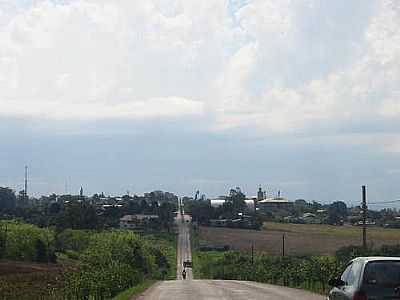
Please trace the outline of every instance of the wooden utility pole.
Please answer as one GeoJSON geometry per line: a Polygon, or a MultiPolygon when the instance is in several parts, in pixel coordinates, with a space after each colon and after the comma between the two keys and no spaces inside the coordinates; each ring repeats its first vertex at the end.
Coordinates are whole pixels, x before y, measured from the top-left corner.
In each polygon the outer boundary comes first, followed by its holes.
{"type": "Polygon", "coordinates": [[[364,184],[362,187],[362,210],[363,228],[363,248],[365,252],[367,249],[367,228],[366,230],[367,222],[367,206],[366,191],[366,187],[364,184]]]}
{"type": "Polygon", "coordinates": [[[254,265],[254,242],[252,243],[251,252],[251,257],[252,265],[254,265]]]}

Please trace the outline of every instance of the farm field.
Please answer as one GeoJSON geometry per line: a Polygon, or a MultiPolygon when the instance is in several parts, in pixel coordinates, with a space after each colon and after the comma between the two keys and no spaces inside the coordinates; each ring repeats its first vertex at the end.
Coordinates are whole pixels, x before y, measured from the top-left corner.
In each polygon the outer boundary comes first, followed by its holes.
{"type": "Polygon", "coordinates": [[[48,289],[57,285],[57,281],[62,276],[63,266],[52,264],[42,264],[22,262],[4,261],[0,261],[0,299],[36,299],[47,296],[47,291],[48,289]]]}
{"type": "MultiPolygon", "coordinates": [[[[361,227],[347,226],[340,226],[304,224],[265,223],[263,229],[260,231],[241,229],[206,227],[199,227],[199,239],[211,242],[218,245],[229,245],[231,249],[247,251],[251,249],[252,242],[254,244],[256,251],[263,251],[271,255],[280,255],[282,252],[282,237],[285,233],[285,251],[287,255],[333,255],[335,251],[344,246],[355,245],[361,245],[362,238],[361,227]]],[[[378,247],[385,244],[400,244],[400,229],[388,229],[377,227],[369,227],[367,230],[367,235],[369,246],[378,247]]]]}

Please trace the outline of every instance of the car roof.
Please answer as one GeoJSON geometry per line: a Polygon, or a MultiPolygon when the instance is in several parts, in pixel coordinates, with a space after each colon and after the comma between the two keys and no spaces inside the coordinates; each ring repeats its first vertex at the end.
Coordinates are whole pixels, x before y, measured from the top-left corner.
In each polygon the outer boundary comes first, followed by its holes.
{"type": "Polygon", "coordinates": [[[392,257],[376,256],[372,256],[370,257],[358,257],[352,260],[352,262],[357,260],[358,261],[363,261],[365,263],[375,261],[400,261],[400,257],[392,257]]]}

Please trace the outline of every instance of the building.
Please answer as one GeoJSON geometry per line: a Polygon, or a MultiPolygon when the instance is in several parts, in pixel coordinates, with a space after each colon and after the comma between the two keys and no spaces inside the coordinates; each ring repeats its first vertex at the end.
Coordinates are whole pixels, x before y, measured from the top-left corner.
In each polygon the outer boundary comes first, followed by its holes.
{"type": "MultiPolygon", "coordinates": [[[[210,205],[215,208],[222,206],[222,205],[228,200],[219,198],[217,199],[212,199],[208,201],[210,201],[210,205]]],[[[255,205],[255,199],[251,198],[252,199],[246,199],[244,200],[246,204],[248,209],[251,209],[249,210],[254,211],[255,205]]]]}
{"type": "Polygon", "coordinates": [[[225,199],[211,199],[210,202],[211,206],[215,208],[222,206],[226,201],[225,199]]]}
{"type": "Polygon", "coordinates": [[[126,215],[121,218],[120,219],[120,228],[123,229],[141,229],[146,227],[152,223],[153,222],[158,222],[159,216],[157,215],[133,214],[135,215],[126,215]]]}
{"type": "Polygon", "coordinates": [[[290,210],[293,206],[293,202],[292,202],[285,198],[280,196],[277,197],[269,198],[259,201],[258,202],[258,206],[260,210],[268,212],[279,210],[290,210]]]}

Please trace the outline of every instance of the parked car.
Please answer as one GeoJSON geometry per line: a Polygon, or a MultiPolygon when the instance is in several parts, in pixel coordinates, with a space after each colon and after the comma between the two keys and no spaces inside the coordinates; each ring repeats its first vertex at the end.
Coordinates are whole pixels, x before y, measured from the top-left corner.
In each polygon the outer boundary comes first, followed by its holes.
{"type": "Polygon", "coordinates": [[[400,257],[358,257],[349,262],[341,276],[333,279],[329,280],[329,285],[333,286],[328,296],[327,300],[400,300],[400,257]]]}

